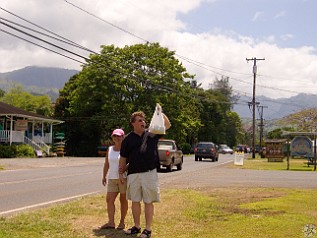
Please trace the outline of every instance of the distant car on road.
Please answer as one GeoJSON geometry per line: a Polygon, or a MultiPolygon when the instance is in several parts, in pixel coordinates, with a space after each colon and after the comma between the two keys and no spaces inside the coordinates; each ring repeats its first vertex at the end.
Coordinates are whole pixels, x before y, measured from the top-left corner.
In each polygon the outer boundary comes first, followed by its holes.
{"type": "Polygon", "coordinates": [[[199,142],[196,146],[194,150],[195,157],[195,161],[202,161],[203,158],[209,158],[213,161],[211,162],[218,161],[218,145],[212,142],[199,142]]]}
{"type": "Polygon", "coordinates": [[[250,153],[250,148],[245,145],[237,145],[236,147],[236,151],[239,152],[250,153]]]}
{"type": "Polygon", "coordinates": [[[219,147],[219,153],[226,154],[233,154],[234,150],[233,152],[233,148],[232,150],[228,145],[224,144],[220,144],[219,147]]]}
{"type": "Polygon", "coordinates": [[[183,161],[183,154],[182,150],[178,147],[175,141],[173,140],[161,139],[163,140],[159,140],[158,145],[158,150],[160,163],[160,167],[157,169],[159,170],[161,166],[166,167],[167,171],[171,172],[173,168],[173,166],[177,166],[177,170],[181,170],[182,169],[183,161]]]}

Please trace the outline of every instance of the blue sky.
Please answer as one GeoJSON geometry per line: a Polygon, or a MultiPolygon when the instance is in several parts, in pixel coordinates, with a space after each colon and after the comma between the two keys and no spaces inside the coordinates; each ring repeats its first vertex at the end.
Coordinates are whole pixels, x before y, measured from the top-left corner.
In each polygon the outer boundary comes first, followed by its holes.
{"type": "MultiPolygon", "coordinates": [[[[265,61],[258,62],[258,70],[256,90],[257,95],[262,95],[274,98],[280,98],[294,96],[300,93],[317,94],[317,30],[315,29],[317,0],[172,0],[92,0],[88,1],[84,0],[1,0],[0,6],[30,21],[97,52],[101,51],[99,46],[110,44],[121,47],[138,43],[146,43],[142,39],[152,42],[159,42],[161,46],[176,52],[177,56],[183,56],[191,60],[179,59],[189,73],[197,75],[195,79],[206,89],[210,87],[216,78],[227,77],[236,94],[252,97],[253,78],[252,71],[252,63],[247,63],[245,58],[265,58],[265,61]]],[[[77,62],[38,47],[0,31],[0,72],[6,72],[32,65],[67,68],[81,70],[81,64],[77,62]]],[[[0,17],[25,24],[25,22],[0,9],[0,17]]],[[[70,50],[88,57],[89,53],[65,45],[70,50]]],[[[17,33],[1,24],[0,29],[17,33]]]]}
{"type": "Polygon", "coordinates": [[[317,32],[314,25],[317,21],[316,13],[317,7],[317,1],[311,0],[222,0],[224,1],[205,2],[198,8],[193,10],[186,14],[179,14],[180,19],[184,20],[189,26],[186,30],[193,33],[199,33],[209,31],[217,33],[219,31],[225,34],[237,34],[257,38],[260,40],[265,40],[274,35],[274,42],[281,47],[286,47],[317,46],[316,40],[317,36],[317,32]]]}

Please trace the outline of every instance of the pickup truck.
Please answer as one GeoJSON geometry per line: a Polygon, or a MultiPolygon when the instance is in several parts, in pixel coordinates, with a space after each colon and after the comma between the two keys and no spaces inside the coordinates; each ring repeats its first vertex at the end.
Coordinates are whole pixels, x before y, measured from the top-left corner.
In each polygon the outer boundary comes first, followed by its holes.
{"type": "Polygon", "coordinates": [[[158,143],[158,151],[159,155],[160,165],[157,170],[160,170],[161,166],[166,168],[167,172],[171,172],[174,166],[176,166],[178,171],[182,169],[183,159],[183,154],[182,150],[179,149],[175,141],[173,140],[161,139],[158,143]]]}

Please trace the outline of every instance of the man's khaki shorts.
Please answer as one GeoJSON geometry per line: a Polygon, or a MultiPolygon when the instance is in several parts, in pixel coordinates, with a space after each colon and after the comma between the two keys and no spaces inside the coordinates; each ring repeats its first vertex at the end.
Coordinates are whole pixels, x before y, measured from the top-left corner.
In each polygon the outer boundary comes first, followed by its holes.
{"type": "Polygon", "coordinates": [[[120,179],[107,179],[107,192],[116,192],[122,194],[122,193],[126,193],[127,188],[127,184],[126,180],[123,184],[118,180],[120,179]]]}
{"type": "Polygon", "coordinates": [[[160,202],[160,192],[158,178],[157,169],[150,170],[152,171],[133,174],[128,175],[127,182],[127,199],[132,201],[133,202],[140,202],[143,200],[144,203],[160,202]]]}

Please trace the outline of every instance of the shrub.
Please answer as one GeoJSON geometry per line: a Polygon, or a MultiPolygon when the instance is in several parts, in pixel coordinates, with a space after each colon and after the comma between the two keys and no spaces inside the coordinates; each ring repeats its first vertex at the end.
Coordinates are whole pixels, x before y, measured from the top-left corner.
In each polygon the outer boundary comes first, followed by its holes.
{"type": "Polygon", "coordinates": [[[17,152],[16,145],[10,145],[12,146],[6,145],[0,145],[0,158],[12,158],[16,157],[17,152]]]}
{"type": "Polygon", "coordinates": [[[180,146],[181,149],[184,154],[190,154],[191,145],[187,143],[182,143],[180,146]]]}
{"type": "Polygon", "coordinates": [[[24,144],[20,144],[22,145],[17,145],[16,148],[16,157],[35,157],[35,153],[33,148],[31,146],[24,144]]]}
{"type": "Polygon", "coordinates": [[[22,144],[20,145],[0,145],[0,158],[7,158],[26,157],[34,157],[35,155],[35,153],[32,147],[28,145],[22,144]]]}

